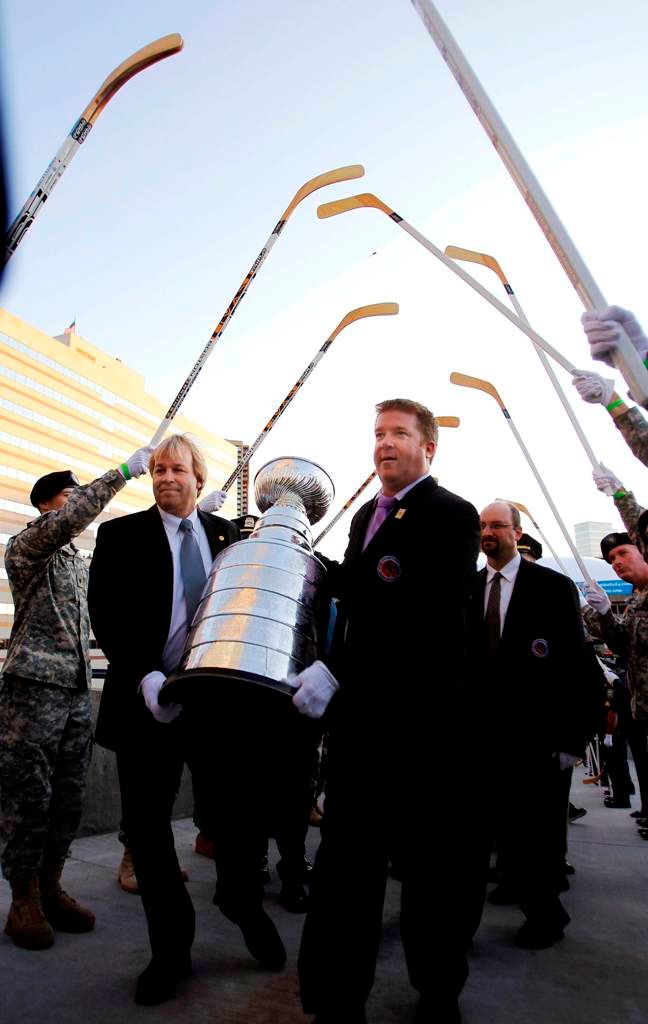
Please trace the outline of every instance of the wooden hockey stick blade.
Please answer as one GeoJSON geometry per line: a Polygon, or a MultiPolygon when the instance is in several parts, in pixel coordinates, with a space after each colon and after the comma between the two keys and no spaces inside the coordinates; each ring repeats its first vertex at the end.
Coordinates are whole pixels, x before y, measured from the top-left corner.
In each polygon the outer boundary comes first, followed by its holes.
{"type": "Polygon", "coordinates": [[[319,219],[323,219],[356,209],[369,207],[378,209],[390,216],[395,212],[375,195],[370,193],[363,193],[339,200],[320,205],[317,210],[317,215],[319,219]]]}
{"type": "Polygon", "coordinates": [[[375,316],[396,315],[399,311],[399,304],[392,302],[384,302],[360,307],[349,312],[340,322],[330,337],[332,341],[340,332],[350,324],[355,321],[362,318],[375,316]]]}
{"type": "Polygon", "coordinates": [[[510,288],[508,281],[503,272],[501,267],[496,259],[488,254],[475,251],[452,245],[447,245],[444,251],[446,255],[453,259],[471,262],[481,264],[494,271],[506,288],[510,288]]]}
{"type": "Polygon", "coordinates": [[[157,39],[134,53],[125,60],[108,76],[81,115],[90,124],[94,124],[99,115],[116,92],[132,77],[148,67],[178,52],[183,48],[184,42],[180,34],[174,33],[157,39]]]}
{"type": "Polygon", "coordinates": [[[440,416],[436,418],[436,422],[439,427],[450,428],[456,428],[460,426],[460,418],[455,416],[440,416]]]}
{"type": "Polygon", "coordinates": [[[497,402],[501,409],[505,409],[504,404],[496,388],[488,381],[457,372],[452,372],[449,379],[451,383],[462,386],[480,390],[492,396],[497,402]]]}
{"type": "Polygon", "coordinates": [[[337,168],[319,175],[304,183],[297,192],[280,220],[285,220],[289,217],[300,202],[315,191],[323,187],[340,182],[354,179],[364,176],[365,170],[362,165],[358,164],[337,168]]]}

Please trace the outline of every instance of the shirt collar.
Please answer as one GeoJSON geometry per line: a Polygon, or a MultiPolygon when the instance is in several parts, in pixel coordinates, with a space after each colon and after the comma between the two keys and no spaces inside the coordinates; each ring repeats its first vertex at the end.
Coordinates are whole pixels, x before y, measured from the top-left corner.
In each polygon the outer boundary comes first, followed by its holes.
{"type": "Polygon", "coordinates": [[[502,568],[498,570],[494,568],[487,562],[487,583],[491,582],[494,575],[497,572],[509,582],[514,579],[518,570],[521,560],[521,555],[516,551],[516,555],[502,568]]]}
{"type": "MultiPolygon", "coordinates": [[[[429,473],[428,471],[416,480],[409,484],[398,492],[393,496],[395,500],[400,502],[406,494],[422,481],[429,477],[429,473]]],[[[382,488],[378,496],[383,494],[382,488]]]]}
{"type": "MultiPolygon", "coordinates": [[[[158,510],[164,524],[167,529],[177,531],[178,530],[183,517],[178,517],[165,511],[158,505],[158,510]]],[[[194,507],[191,513],[187,516],[185,518],[190,520],[194,529],[196,528],[198,520],[197,507],[194,507]]]]}

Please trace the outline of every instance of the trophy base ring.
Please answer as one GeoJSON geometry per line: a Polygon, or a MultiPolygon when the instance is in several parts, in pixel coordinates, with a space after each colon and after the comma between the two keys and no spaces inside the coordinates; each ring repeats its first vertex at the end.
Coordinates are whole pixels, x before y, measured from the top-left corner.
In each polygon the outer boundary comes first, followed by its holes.
{"type": "Polygon", "coordinates": [[[190,702],[195,705],[200,699],[222,696],[226,699],[227,694],[233,692],[232,683],[236,687],[241,685],[258,688],[268,692],[273,692],[284,697],[292,698],[296,690],[284,681],[272,679],[253,673],[224,668],[195,668],[170,675],[160,691],[158,699],[160,705],[164,706],[170,703],[186,704],[190,702]]]}

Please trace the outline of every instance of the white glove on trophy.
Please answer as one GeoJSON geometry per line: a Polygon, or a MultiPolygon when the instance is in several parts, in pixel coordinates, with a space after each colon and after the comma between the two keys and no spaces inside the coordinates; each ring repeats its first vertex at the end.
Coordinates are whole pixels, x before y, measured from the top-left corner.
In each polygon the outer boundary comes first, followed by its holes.
{"type": "Polygon", "coordinates": [[[312,718],[321,718],[333,695],[339,688],[338,682],[322,661],[316,660],[314,663],[295,676],[291,676],[286,680],[290,686],[297,689],[291,700],[300,713],[312,718]]]}
{"type": "Polygon", "coordinates": [[[606,734],[603,741],[603,745],[610,748],[613,747],[613,736],[610,734],[606,734]]]}
{"type": "Polygon", "coordinates": [[[147,472],[151,456],[154,450],[153,446],[149,445],[139,449],[124,463],[119,466],[118,470],[125,479],[137,478],[147,472]]]}
{"type": "Polygon", "coordinates": [[[218,511],[224,503],[227,497],[227,491],[215,490],[206,495],[198,504],[198,508],[205,513],[210,513],[218,511]]]}
{"type": "Polygon", "coordinates": [[[586,586],[585,596],[588,604],[599,614],[604,615],[611,610],[611,603],[607,595],[603,589],[595,583],[591,583],[586,586]]]}
{"type": "Polygon", "coordinates": [[[605,378],[594,372],[582,370],[576,370],[572,378],[572,382],[582,399],[589,403],[599,403],[607,407],[615,390],[615,383],[613,379],[605,378]]]}
{"type": "Polygon", "coordinates": [[[593,470],[593,477],[596,487],[602,492],[609,496],[613,496],[618,491],[624,489],[623,484],[614,473],[601,463],[599,470],[593,470]]]}
{"type": "Polygon", "coordinates": [[[604,361],[609,365],[614,365],[612,357],[618,345],[620,333],[619,326],[623,329],[643,362],[648,354],[648,340],[633,313],[618,306],[610,306],[605,309],[588,311],[582,314],[581,320],[590,348],[592,359],[604,361]]]}
{"type": "Polygon", "coordinates": [[[139,688],[142,694],[146,706],[156,720],[161,723],[168,724],[178,717],[182,709],[180,705],[172,703],[162,707],[158,702],[158,697],[161,689],[166,680],[164,673],[157,671],[153,671],[145,676],[142,680],[139,688]]]}

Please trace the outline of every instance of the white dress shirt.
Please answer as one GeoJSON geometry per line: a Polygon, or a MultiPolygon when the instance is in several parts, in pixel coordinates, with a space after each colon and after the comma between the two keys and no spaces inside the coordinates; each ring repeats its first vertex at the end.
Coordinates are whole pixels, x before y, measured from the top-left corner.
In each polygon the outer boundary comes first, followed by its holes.
{"type": "Polygon", "coordinates": [[[487,563],[487,576],[484,601],[484,614],[485,614],[493,578],[498,571],[501,575],[500,586],[500,605],[499,609],[500,621],[500,636],[501,636],[515,581],[521,560],[521,556],[518,552],[502,569],[497,570],[487,563]]]}

